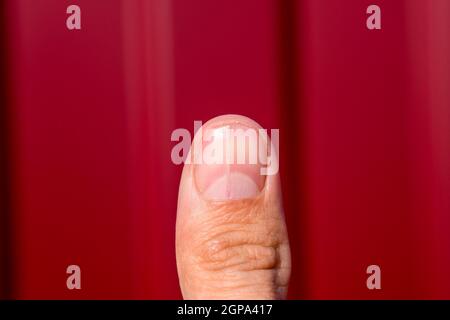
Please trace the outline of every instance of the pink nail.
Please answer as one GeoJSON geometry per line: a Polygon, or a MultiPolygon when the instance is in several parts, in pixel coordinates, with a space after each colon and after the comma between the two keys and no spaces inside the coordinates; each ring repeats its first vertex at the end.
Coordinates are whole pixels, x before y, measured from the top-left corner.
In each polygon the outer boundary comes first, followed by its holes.
{"type": "Polygon", "coordinates": [[[227,126],[223,126],[219,128],[209,128],[203,129],[202,136],[202,163],[194,165],[194,175],[197,188],[206,199],[218,201],[235,200],[240,199],[253,198],[260,194],[265,182],[265,176],[260,173],[261,166],[258,157],[258,130],[236,124],[227,126]]]}

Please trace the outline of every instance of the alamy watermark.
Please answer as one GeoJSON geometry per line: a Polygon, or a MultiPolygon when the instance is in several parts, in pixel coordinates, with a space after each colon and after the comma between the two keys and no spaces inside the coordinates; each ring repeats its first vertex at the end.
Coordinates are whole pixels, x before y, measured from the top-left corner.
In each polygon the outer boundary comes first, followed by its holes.
{"type": "Polygon", "coordinates": [[[218,128],[202,128],[202,121],[194,121],[194,133],[195,137],[193,143],[189,130],[182,128],[175,129],[171,135],[171,141],[179,142],[172,148],[171,159],[174,164],[199,164],[216,165],[225,164],[229,165],[234,164],[242,164],[260,165],[260,175],[274,175],[278,173],[279,167],[278,157],[279,151],[279,129],[271,129],[269,138],[267,129],[263,129],[235,127],[231,125],[225,126],[218,128]]]}

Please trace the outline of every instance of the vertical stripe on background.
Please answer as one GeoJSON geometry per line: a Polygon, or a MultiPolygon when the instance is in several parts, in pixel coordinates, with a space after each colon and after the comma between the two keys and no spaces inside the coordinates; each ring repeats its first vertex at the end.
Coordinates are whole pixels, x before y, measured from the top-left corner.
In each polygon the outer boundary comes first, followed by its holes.
{"type": "Polygon", "coordinates": [[[450,297],[450,276],[448,272],[450,268],[450,235],[449,231],[450,221],[449,215],[450,209],[450,60],[450,3],[445,0],[427,1],[412,0],[406,7],[408,27],[409,68],[411,76],[408,80],[410,96],[409,110],[406,116],[408,120],[408,144],[411,166],[409,174],[413,191],[411,215],[416,227],[416,262],[422,275],[416,276],[414,281],[419,282],[423,288],[421,297],[439,299],[450,297]]]}
{"type": "Polygon", "coordinates": [[[9,84],[8,79],[7,64],[8,54],[7,45],[8,27],[6,11],[6,2],[2,1],[0,4],[0,299],[10,298],[12,289],[11,278],[12,267],[10,256],[10,251],[12,247],[10,234],[11,230],[10,219],[11,212],[10,203],[10,184],[9,167],[10,163],[9,152],[9,130],[8,93],[7,95],[9,84]]]}
{"type": "Polygon", "coordinates": [[[123,14],[125,62],[125,89],[127,100],[126,107],[127,113],[129,153],[129,181],[131,210],[128,215],[132,221],[131,237],[132,235],[133,297],[141,299],[174,299],[180,297],[176,272],[174,235],[175,231],[176,198],[178,178],[170,158],[170,135],[174,125],[174,101],[172,30],[172,1],[160,0],[122,1],[123,14]]]}

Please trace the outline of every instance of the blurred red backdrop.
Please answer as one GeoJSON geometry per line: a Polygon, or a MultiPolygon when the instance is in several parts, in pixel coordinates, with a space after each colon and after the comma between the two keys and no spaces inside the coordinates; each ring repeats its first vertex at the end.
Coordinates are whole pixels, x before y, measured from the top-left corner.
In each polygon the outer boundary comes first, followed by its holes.
{"type": "Polygon", "coordinates": [[[283,192],[294,263],[289,298],[356,299],[429,298],[450,299],[450,5],[447,0],[376,0],[382,11],[382,30],[370,31],[366,29],[366,9],[372,1],[350,0],[219,0],[121,0],[5,0],[3,6],[2,46],[6,49],[3,77],[1,161],[2,168],[0,238],[0,296],[21,299],[181,299],[176,272],[174,245],[177,191],[181,168],[170,161],[171,131],[181,127],[193,130],[193,120],[207,120],[220,114],[237,113],[249,116],[267,128],[280,128],[283,192]],[[82,269],[82,290],[66,290],[66,266],[77,263],[82,269]],[[382,269],[382,291],[366,289],[366,266],[377,263],[382,269]],[[69,4],[78,4],[82,11],[82,31],[68,31],[65,24],[69,4]]]}

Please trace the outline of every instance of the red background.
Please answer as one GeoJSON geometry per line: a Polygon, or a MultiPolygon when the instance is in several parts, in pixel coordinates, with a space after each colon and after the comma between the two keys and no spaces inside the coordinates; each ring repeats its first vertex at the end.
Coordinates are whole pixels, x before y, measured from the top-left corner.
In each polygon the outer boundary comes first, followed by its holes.
{"type": "Polygon", "coordinates": [[[181,298],[175,266],[174,242],[177,190],[181,167],[171,163],[171,131],[182,127],[193,131],[193,120],[205,121],[219,114],[238,113],[253,118],[266,128],[280,128],[283,192],[294,263],[289,298],[359,299],[424,298],[450,298],[450,3],[446,0],[366,0],[219,0],[94,0],[7,0],[3,2],[2,46],[6,49],[2,62],[2,130],[1,151],[0,296],[8,298],[35,299],[181,298]],[[82,7],[82,31],[68,31],[65,25],[66,9],[72,3],[82,7]],[[366,8],[376,2],[382,9],[382,30],[370,31],[366,28],[366,8]],[[77,263],[82,269],[82,290],[66,290],[66,266],[77,263]],[[373,263],[382,267],[382,290],[366,289],[366,268],[373,263]]]}

